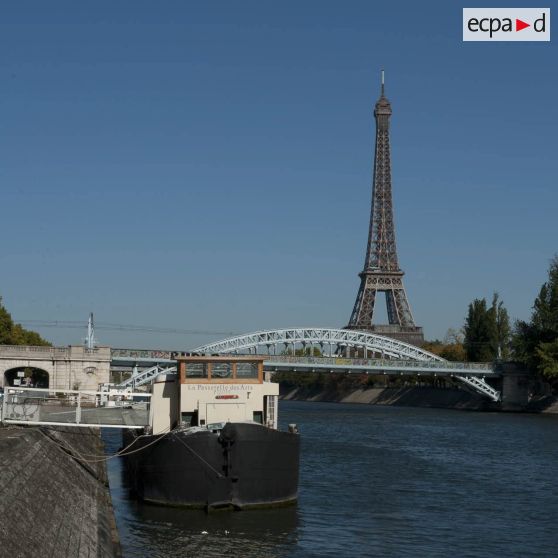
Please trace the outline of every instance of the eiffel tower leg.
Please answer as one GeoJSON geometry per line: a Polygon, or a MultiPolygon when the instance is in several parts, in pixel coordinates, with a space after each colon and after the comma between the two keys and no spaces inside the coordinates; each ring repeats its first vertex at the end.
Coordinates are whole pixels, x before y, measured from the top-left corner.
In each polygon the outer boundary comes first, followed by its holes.
{"type": "Polygon", "coordinates": [[[375,302],[376,289],[366,289],[366,280],[363,279],[361,283],[350,320],[349,325],[353,327],[367,328],[371,325],[372,321],[375,302]]]}
{"type": "Polygon", "coordinates": [[[353,308],[349,322],[349,326],[356,325],[358,318],[362,301],[364,290],[364,286],[362,281],[358,291],[356,300],[353,308]]]}
{"type": "Polygon", "coordinates": [[[386,290],[385,292],[387,308],[388,320],[388,324],[394,324],[401,325],[401,321],[396,302],[395,294],[396,290],[386,290]]]}
{"type": "Polygon", "coordinates": [[[358,319],[357,326],[362,327],[370,327],[373,319],[373,316],[375,301],[376,290],[367,289],[364,293],[363,300],[361,304],[361,308],[358,319]]]}
{"type": "MultiPolygon", "coordinates": [[[[414,322],[410,307],[406,295],[405,291],[402,287],[401,289],[393,290],[392,295],[399,319],[399,324],[403,326],[414,326],[414,322]]],[[[394,322],[390,321],[390,323],[396,323],[394,322]]]]}

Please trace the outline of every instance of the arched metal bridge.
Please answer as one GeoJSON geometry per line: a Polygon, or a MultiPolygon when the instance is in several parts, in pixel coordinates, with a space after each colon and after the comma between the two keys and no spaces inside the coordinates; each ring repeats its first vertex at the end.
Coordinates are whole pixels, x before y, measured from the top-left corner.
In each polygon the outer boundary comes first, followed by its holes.
{"type": "MultiPolygon", "coordinates": [[[[325,328],[289,328],[284,329],[261,331],[238,336],[197,347],[190,352],[210,354],[259,354],[267,357],[263,365],[269,370],[319,371],[379,374],[435,375],[455,377],[478,392],[498,401],[501,395],[484,380],[485,376],[498,376],[490,364],[449,362],[434,354],[412,345],[388,337],[352,330],[325,328]],[[356,351],[363,358],[347,358],[342,355],[356,351]],[[321,356],[314,356],[313,348],[319,348],[321,356]],[[297,350],[302,348],[303,356],[296,355],[297,350]]],[[[123,349],[113,349],[112,362],[117,365],[134,363],[134,375],[122,385],[139,385],[150,382],[158,373],[175,371],[171,351],[130,351],[123,349]]]]}
{"type": "Polygon", "coordinates": [[[276,355],[278,347],[283,353],[297,347],[310,348],[319,345],[321,355],[332,354],[348,347],[363,351],[365,358],[369,355],[379,355],[383,358],[426,361],[434,360],[443,361],[439,356],[409,344],[390,338],[373,334],[351,330],[324,328],[289,328],[256,332],[230,338],[198,347],[193,351],[207,353],[232,353],[239,354],[249,352],[258,353],[258,348],[270,355],[276,355]]]}

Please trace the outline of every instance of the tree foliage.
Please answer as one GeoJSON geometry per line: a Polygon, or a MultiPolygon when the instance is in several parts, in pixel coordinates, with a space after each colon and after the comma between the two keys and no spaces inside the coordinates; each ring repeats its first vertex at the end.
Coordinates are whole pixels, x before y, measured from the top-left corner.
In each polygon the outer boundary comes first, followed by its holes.
{"type": "Polygon", "coordinates": [[[462,362],[466,360],[466,354],[463,342],[463,335],[461,331],[449,328],[443,341],[437,340],[425,342],[422,348],[431,352],[449,361],[457,361],[462,362]]]}
{"type": "Polygon", "coordinates": [[[469,305],[468,312],[464,327],[464,348],[469,361],[483,362],[492,361],[496,359],[508,359],[510,354],[510,343],[511,331],[508,313],[498,295],[494,293],[491,307],[487,305],[486,299],[476,299],[469,305]]]}
{"type": "Polygon", "coordinates": [[[513,342],[514,354],[517,359],[549,379],[558,379],[558,255],[553,258],[550,264],[548,274],[548,280],[542,286],[534,302],[533,311],[530,322],[520,321],[516,322],[513,342]]]}
{"type": "Polygon", "coordinates": [[[468,360],[475,361],[488,361],[493,360],[490,343],[491,334],[490,325],[487,314],[487,310],[486,299],[474,299],[469,305],[468,312],[464,327],[465,335],[464,345],[468,360]]]}
{"type": "Polygon", "coordinates": [[[499,297],[497,293],[494,293],[491,307],[488,311],[488,318],[491,325],[492,336],[491,339],[491,349],[496,358],[500,360],[506,360],[510,358],[511,336],[511,327],[508,313],[499,297]]]}
{"type": "Polygon", "coordinates": [[[50,345],[50,343],[42,338],[39,334],[33,331],[23,328],[20,324],[14,323],[10,313],[6,309],[3,305],[1,296],[0,298],[0,345],[30,345],[41,346],[50,345]]]}

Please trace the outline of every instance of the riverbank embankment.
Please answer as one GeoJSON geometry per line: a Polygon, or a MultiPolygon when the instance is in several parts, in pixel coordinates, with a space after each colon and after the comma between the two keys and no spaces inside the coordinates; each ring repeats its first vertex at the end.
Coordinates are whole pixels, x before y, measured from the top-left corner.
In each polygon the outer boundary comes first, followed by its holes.
{"type": "Polygon", "coordinates": [[[105,461],[94,457],[103,455],[104,449],[98,432],[91,429],[63,427],[49,428],[47,427],[0,427],[0,543],[1,555],[22,558],[34,558],[42,556],[116,558],[121,556],[120,548],[108,486],[105,461]]]}
{"type": "Polygon", "coordinates": [[[485,397],[459,389],[418,386],[375,388],[356,388],[343,389],[311,387],[295,387],[281,386],[281,398],[285,400],[296,400],[351,403],[378,405],[387,405],[468,410],[484,411],[496,410],[497,406],[485,397]]]}
{"type": "MultiPolygon", "coordinates": [[[[487,397],[463,389],[447,387],[443,388],[428,386],[384,387],[386,388],[346,387],[341,386],[335,387],[297,386],[280,385],[280,399],[287,400],[351,403],[377,405],[386,405],[464,410],[479,411],[502,411],[501,404],[490,401],[487,397]]],[[[558,398],[550,396],[532,398],[524,409],[524,412],[558,414],[558,398]]]]}

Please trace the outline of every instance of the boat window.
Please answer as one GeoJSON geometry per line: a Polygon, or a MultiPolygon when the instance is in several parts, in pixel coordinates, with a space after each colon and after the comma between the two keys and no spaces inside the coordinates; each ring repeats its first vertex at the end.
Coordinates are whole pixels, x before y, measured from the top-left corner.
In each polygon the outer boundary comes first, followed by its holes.
{"type": "Polygon", "coordinates": [[[212,370],[211,372],[212,378],[232,378],[232,363],[228,362],[213,362],[212,365],[212,370]]]}
{"type": "Polygon", "coordinates": [[[258,368],[257,363],[247,362],[237,362],[237,378],[258,378],[258,368]]]}
{"type": "Polygon", "coordinates": [[[207,363],[188,362],[186,366],[186,377],[191,378],[208,378],[208,367],[207,363]]]}
{"type": "Polygon", "coordinates": [[[181,413],[181,416],[182,424],[187,427],[196,426],[198,425],[198,412],[197,410],[193,412],[185,412],[181,413]]]}
{"type": "Polygon", "coordinates": [[[253,421],[260,424],[263,424],[263,412],[261,411],[254,411],[253,414],[253,421]]]}

